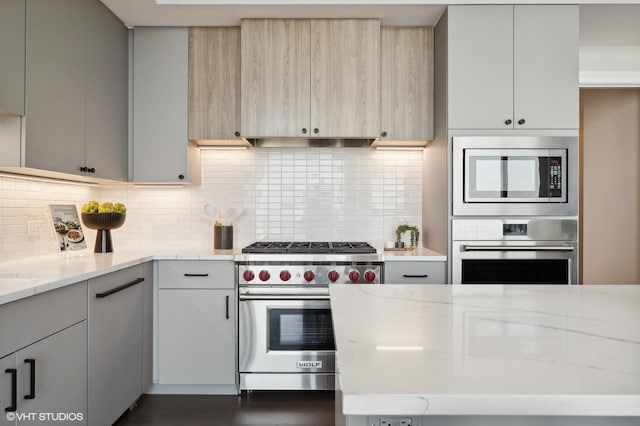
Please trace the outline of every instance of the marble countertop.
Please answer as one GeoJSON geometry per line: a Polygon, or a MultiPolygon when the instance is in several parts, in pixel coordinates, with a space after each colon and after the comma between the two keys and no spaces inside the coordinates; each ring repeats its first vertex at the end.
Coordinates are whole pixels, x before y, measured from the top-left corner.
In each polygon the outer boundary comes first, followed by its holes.
{"type": "Polygon", "coordinates": [[[426,248],[418,247],[412,250],[398,251],[384,250],[384,248],[377,248],[378,252],[381,253],[384,261],[446,261],[447,259],[446,255],[426,248]]]}
{"type": "Polygon", "coordinates": [[[344,415],[461,415],[640,416],[640,285],[540,286],[508,285],[397,285],[391,286],[331,285],[330,290],[344,415]]]}
{"type": "MultiPolygon", "coordinates": [[[[0,305],[98,276],[131,266],[153,260],[236,260],[242,256],[241,249],[225,250],[215,250],[205,253],[197,250],[181,249],[175,249],[155,250],[146,249],[118,251],[112,253],[96,254],[87,250],[77,252],[59,253],[4,262],[0,262],[0,305]]],[[[418,248],[401,254],[389,254],[395,252],[383,252],[379,249],[380,260],[447,260],[445,256],[427,249],[418,248]]]]}

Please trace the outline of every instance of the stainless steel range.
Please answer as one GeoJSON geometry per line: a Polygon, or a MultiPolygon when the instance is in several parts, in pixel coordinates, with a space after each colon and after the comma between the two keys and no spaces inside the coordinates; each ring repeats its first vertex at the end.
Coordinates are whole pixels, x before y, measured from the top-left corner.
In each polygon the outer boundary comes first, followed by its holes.
{"type": "Polygon", "coordinates": [[[335,347],[329,300],[329,283],[344,284],[380,284],[383,274],[383,265],[375,249],[367,243],[357,242],[259,242],[246,247],[236,259],[237,276],[239,293],[239,366],[241,390],[334,390],[335,360],[335,347]]]}

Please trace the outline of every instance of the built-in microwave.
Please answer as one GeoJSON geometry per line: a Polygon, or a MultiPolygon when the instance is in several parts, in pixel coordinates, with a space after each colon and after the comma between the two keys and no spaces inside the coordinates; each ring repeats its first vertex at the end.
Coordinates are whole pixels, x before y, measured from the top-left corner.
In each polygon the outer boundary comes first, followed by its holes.
{"type": "Polygon", "coordinates": [[[453,214],[457,216],[493,215],[497,216],[512,215],[554,215],[571,216],[577,214],[577,185],[578,175],[577,138],[573,137],[453,137],[453,214]]]}

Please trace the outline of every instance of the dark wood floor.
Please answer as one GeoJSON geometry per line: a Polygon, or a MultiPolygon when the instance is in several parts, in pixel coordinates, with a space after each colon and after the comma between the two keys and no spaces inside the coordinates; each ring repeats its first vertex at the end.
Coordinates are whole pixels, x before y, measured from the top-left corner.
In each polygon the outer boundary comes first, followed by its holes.
{"type": "Polygon", "coordinates": [[[188,395],[143,395],[134,409],[124,414],[115,424],[119,426],[130,425],[200,425],[221,426],[244,425],[259,426],[334,426],[334,392],[315,391],[309,392],[261,392],[255,391],[236,396],[188,395]]]}

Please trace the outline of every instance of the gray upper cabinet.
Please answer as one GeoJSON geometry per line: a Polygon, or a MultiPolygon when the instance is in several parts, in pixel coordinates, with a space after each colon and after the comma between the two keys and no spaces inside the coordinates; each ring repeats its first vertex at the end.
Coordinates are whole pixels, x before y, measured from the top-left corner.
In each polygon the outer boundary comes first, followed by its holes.
{"type": "Polygon", "coordinates": [[[25,63],[25,0],[1,0],[0,5],[0,58],[3,58],[0,62],[0,95],[0,114],[24,115],[25,63]]]}
{"type": "Polygon", "coordinates": [[[381,32],[381,128],[380,139],[392,141],[416,141],[433,139],[433,30],[429,27],[382,27],[381,32]]]}
{"type": "Polygon", "coordinates": [[[240,27],[209,27],[205,28],[189,28],[189,140],[224,140],[237,139],[240,135],[240,27]]]}
{"type": "Polygon", "coordinates": [[[453,129],[578,129],[578,7],[562,5],[544,6],[519,6],[503,5],[459,6],[455,5],[448,8],[448,35],[449,39],[448,62],[448,127],[453,129]]]}
{"type": "Polygon", "coordinates": [[[197,149],[188,144],[188,28],[135,28],[133,35],[133,108],[132,172],[131,180],[135,182],[193,182],[199,178],[197,149]]]}
{"type": "Polygon", "coordinates": [[[26,70],[25,157],[22,166],[49,171],[119,180],[126,180],[127,128],[127,68],[128,52],[126,27],[98,0],[61,0],[54,2],[43,0],[26,0],[26,70]]]}
{"type": "Polygon", "coordinates": [[[241,48],[241,63],[242,71],[241,134],[246,137],[338,137],[342,138],[377,137],[380,129],[380,30],[379,21],[374,19],[348,20],[321,19],[317,20],[250,20],[242,20],[241,48]]]}
{"type": "Polygon", "coordinates": [[[92,174],[98,177],[115,180],[127,181],[128,122],[128,31],[122,22],[100,1],[93,0],[88,2],[88,21],[90,25],[86,35],[87,42],[86,129],[86,144],[85,165],[96,170],[92,174]]]}
{"type": "Polygon", "coordinates": [[[87,46],[86,27],[87,0],[61,0],[53,2],[46,0],[27,0],[26,97],[26,167],[80,175],[80,168],[85,165],[85,129],[86,53],[87,46]]]}
{"type": "Polygon", "coordinates": [[[241,30],[241,132],[244,137],[276,136],[281,137],[308,137],[310,133],[310,64],[310,20],[262,19],[247,19],[242,21],[241,30]]]}

